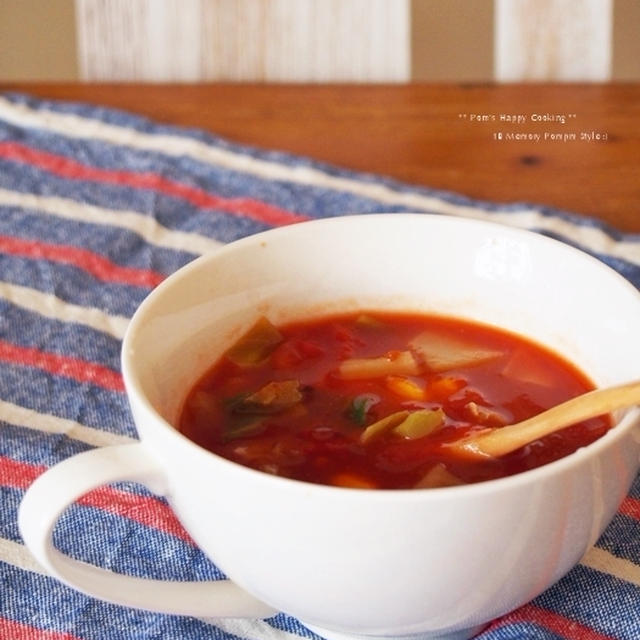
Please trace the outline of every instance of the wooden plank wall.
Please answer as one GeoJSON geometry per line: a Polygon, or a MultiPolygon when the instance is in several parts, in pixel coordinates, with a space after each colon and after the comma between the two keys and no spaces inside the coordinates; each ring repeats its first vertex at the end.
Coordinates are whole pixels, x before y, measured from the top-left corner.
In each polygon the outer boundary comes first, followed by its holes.
{"type": "Polygon", "coordinates": [[[189,81],[201,80],[322,82],[327,81],[406,82],[410,74],[409,0],[162,0],[76,0],[80,69],[84,80],[152,80],[189,81]]]}
{"type": "Polygon", "coordinates": [[[496,0],[495,15],[495,51],[494,62],[495,76],[498,81],[539,80],[572,81],[608,81],[611,77],[613,0],[496,0]]]}
{"type": "Polygon", "coordinates": [[[349,81],[358,82],[558,80],[563,81],[640,80],[640,0],[45,0],[0,0],[0,80],[167,81],[279,81],[302,82],[349,81]]]}

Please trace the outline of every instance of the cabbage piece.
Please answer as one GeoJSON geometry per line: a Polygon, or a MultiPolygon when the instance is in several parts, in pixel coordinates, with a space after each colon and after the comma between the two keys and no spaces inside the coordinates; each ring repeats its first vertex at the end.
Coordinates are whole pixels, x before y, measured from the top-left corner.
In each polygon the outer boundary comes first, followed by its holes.
{"type": "Polygon", "coordinates": [[[411,340],[409,346],[427,366],[431,371],[440,372],[456,368],[474,366],[501,357],[503,352],[486,348],[468,341],[463,338],[455,337],[431,330],[426,330],[411,340]]]}
{"type": "Polygon", "coordinates": [[[444,464],[438,463],[431,468],[414,486],[414,488],[432,488],[456,486],[464,484],[461,480],[449,471],[444,464]]]}
{"type": "Polygon", "coordinates": [[[360,442],[364,444],[368,443],[374,438],[383,434],[396,426],[406,419],[410,412],[406,410],[402,410],[391,414],[371,424],[364,430],[360,436],[360,442]]]}
{"type": "Polygon", "coordinates": [[[276,347],[283,341],[283,337],[274,325],[266,317],[261,317],[226,353],[227,358],[239,366],[251,366],[259,364],[267,359],[276,347]]]}
{"type": "Polygon", "coordinates": [[[377,378],[392,375],[418,375],[421,371],[420,365],[410,351],[396,351],[380,357],[366,358],[354,358],[345,360],[340,363],[338,370],[339,376],[344,379],[366,379],[377,378]]]}
{"type": "Polygon", "coordinates": [[[508,378],[517,381],[536,385],[548,388],[553,385],[553,377],[549,375],[547,368],[536,361],[531,360],[523,349],[518,349],[512,355],[502,371],[503,375],[508,378]]]}
{"type": "Polygon", "coordinates": [[[445,418],[445,414],[441,408],[435,409],[423,409],[412,412],[397,426],[393,429],[393,433],[410,440],[421,438],[426,436],[437,430],[444,424],[445,418]]]}
{"type": "Polygon", "coordinates": [[[274,381],[267,384],[262,387],[257,391],[245,397],[233,407],[233,411],[239,413],[264,414],[270,414],[277,413],[290,408],[302,401],[303,396],[300,390],[300,383],[296,380],[288,380],[284,381],[274,381]]]}

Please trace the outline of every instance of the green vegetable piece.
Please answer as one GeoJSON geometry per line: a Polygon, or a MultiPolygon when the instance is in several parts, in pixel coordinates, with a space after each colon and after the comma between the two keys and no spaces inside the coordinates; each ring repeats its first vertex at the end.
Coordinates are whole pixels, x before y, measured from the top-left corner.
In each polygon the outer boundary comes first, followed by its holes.
{"type": "Polygon", "coordinates": [[[380,398],[374,394],[362,394],[352,399],[347,411],[347,417],[359,426],[364,426],[366,423],[368,411],[373,406],[379,402],[380,398]]]}
{"type": "Polygon", "coordinates": [[[360,441],[363,445],[395,427],[408,417],[409,411],[404,410],[393,413],[370,425],[364,430],[360,436],[360,441]]]}
{"type": "Polygon", "coordinates": [[[244,420],[239,422],[226,430],[224,433],[222,438],[225,443],[238,439],[257,435],[265,429],[264,418],[253,418],[248,421],[244,420]]]}
{"type": "Polygon", "coordinates": [[[295,405],[302,401],[303,396],[299,388],[301,384],[296,380],[288,380],[286,381],[274,381],[267,384],[254,393],[248,396],[243,399],[233,407],[233,411],[239,413],[268,414],[278,413],[295,405]]]}
{"type": "Polygon", "coordinates": [[[246,334],[243,335],[226,353],[227,358],[239,366],[255,366],[266,360],[279,344],[283,341],[283,337],[274,325],[266,317],[261,317],[246,334]]]}
{"type": "Polygon", "coordinates": [[[414,440],[429,435],[441,427],[444,423],[445,415],[442,409],[424,409],[412,412],[398,425],[393,430],[394,433],[406,439],[414,440]]]}

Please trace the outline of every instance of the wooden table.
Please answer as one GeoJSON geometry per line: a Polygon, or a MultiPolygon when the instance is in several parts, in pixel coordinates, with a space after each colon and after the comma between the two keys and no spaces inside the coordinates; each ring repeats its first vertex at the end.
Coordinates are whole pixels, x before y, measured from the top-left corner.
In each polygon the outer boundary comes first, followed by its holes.
{"type": "Polygon", "coordinates": [[[301,154],[352,169],[388,175],[410,183],[454,191],[473,197],[499,202],[527,201],[597,217],[622,230],[640,232],[640,85],[469,85],[330,86],[252,85],[179,85],[3,84],[0,89],[25,91],[41,97],[87,101],[134,111],[168,123],[201,127],[236,141],[301,154]]]}

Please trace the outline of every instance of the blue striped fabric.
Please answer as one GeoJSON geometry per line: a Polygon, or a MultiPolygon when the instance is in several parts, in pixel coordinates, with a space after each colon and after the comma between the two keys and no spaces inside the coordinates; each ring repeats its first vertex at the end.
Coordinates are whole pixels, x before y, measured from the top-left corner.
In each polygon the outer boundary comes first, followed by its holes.
{"type": "MultiPolygon", "coordinates": [[[[249,234],[300,220],[356,213],[415,211],[477,217],[537,231],[575,245],[605,261],[640,288],[640,236],[621,233],[594,220],[527,204],[502,206],[331,167],[309,159],[236,145],[206,132],[162,125],[134,115],[89,105],[38,100],[24,95],[0,95],[0,576],[0,637],[58,640],[173,639],[177,638],[290,640],[317,637],[285,613],[254,624],[236,620],[212,621],[154,614],[103,603],[71,590],[44,574],[24,549],[16,524],[17,509],[27,487],[43,470],[80,451],[136,439],[119,372],[119,350],[126,323],[143,298],[165,277],[203,252],[249,234]]],[[[640,628],[640,479],[592,553],[559,583],[523,608],[494,622],[479,636],[480,640],[639,639],[640,628]]],[[[187,580],[220,578],[220,571],[195,547],[163,502],[139,486],[123,484],[100,492],[68,510],[56,532],[54,541],[66,554],[136,576],[187,580]]]]}

